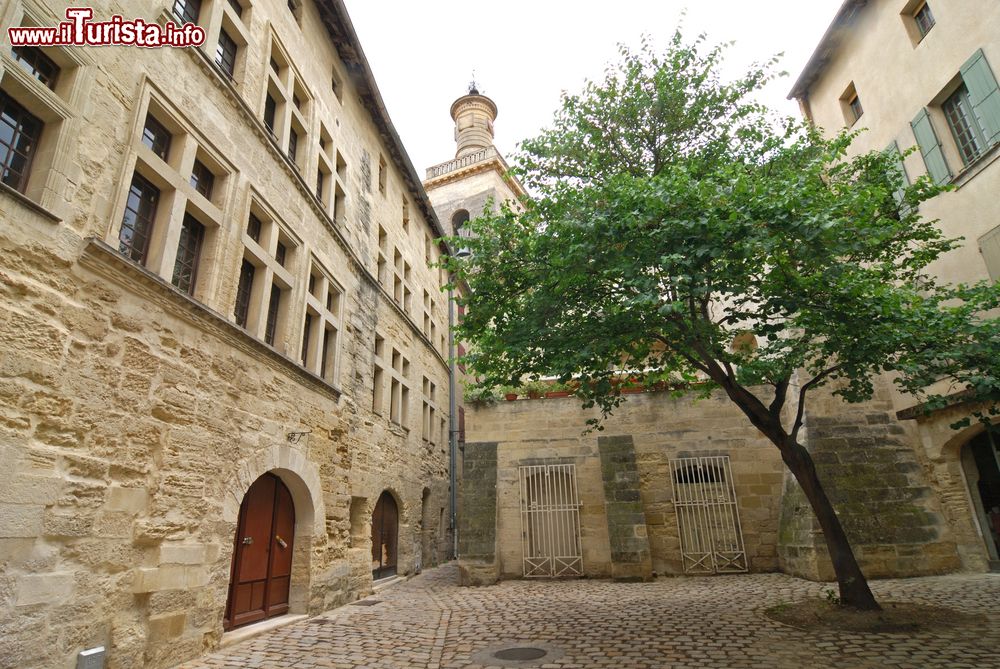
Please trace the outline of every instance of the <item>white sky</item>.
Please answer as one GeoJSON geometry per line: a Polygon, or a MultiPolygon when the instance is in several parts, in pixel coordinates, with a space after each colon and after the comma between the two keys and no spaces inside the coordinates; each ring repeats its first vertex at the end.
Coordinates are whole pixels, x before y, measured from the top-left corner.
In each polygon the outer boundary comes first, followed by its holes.
{"type": "Polygon", "coordinates": [[[579,92],[585,79],[600,79],[606,66],[617,59],[617,43],[636,46],[644,33],[658,45],[665,45],[686,8],[685,36],[706,32],[710,43],[735,41],[726,58],[726,75],[736,77],[751,63],[784,52],[779,68],[790,73],[767,88],[762,99],[773,108],[797,116],[797,105],[784,99],[843,0],[601,0],[507,0],[491,3],[468,0],[345,0],[391,117],[421,178],[426,168],[454,157],[453,124],[448,112],[452,102],[466,91],[474,69],[480,90],[497,102],[496,146],[510,157],[519,141],[534,136],[553,119],[561,91],[579,92]]]}

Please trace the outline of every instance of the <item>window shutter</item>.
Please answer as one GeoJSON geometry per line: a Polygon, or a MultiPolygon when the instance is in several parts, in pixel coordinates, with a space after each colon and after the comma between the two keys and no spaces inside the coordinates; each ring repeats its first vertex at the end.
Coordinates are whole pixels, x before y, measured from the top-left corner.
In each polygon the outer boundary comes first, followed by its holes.
{"type": "Polygon", "coordinates": [[[940,142],[934,130],[926,109],[922,109],[911,123],[914,135],[920,147],[920,150],[929,174],[936,183],[941,184],[949,180],[952,175],[944,156],[940,142]]]}
{"type": "Polygon", "coordinates": [[[991,279],[995,282],[1000,281],[1000,227],[998,227],[979,238],[979,247],[991,279]]]}
{"type": "Polygon", "coordinates": [[[981,48],[962,67],[960,71],[969,93],[969,99],[986,137],[987,143],[992,146],[1000,141],[1000,89],[981,48]]]}
{"type": "Polygon", "coordinates": [[[903,183],[896,190],[894,194],[897,204],[902,205],[904,199],[906,186],[911,183],[905,168],[900,150],[896,141],[894,141],[884,150],[892,158],[896,161],[896,167],[903,178],[903,183]]]}

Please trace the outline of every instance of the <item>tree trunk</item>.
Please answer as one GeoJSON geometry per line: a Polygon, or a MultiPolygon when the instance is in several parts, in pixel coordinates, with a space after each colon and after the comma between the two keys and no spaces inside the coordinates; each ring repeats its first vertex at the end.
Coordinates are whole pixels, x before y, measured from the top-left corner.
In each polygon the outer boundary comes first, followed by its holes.
{"type": "Polygon", "coordinates": [[[803,490],[822,529],[839,587],[841,605],[861,610],[881,610],[856,559],[852,548],[836,513],[819,480],[813,459],[807,450],[797,442],[789,440],[779,446],[783,460],[803,490]]]}

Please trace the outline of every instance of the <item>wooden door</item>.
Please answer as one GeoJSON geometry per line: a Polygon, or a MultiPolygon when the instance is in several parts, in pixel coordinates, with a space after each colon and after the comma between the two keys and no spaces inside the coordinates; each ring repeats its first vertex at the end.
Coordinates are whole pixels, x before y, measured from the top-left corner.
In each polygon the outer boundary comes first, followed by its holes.
{"type": "Polygon", "coordinates": [[[288,609],[295,517],[294,507],[290,493],[282,481],[274,474],[266,474],[253,483],[245,496],[241,506],[234,547],[229,594],[224,626],[227,630],[286,613],[288,609]]]}
{"type": "Polygon", "coordinates": [[[391,494],[387,492],[383,492],[376,505],[372,519],[372,574],[374,580],[388,577],[396,574],[398,551],[398,508],[391,494]]]}

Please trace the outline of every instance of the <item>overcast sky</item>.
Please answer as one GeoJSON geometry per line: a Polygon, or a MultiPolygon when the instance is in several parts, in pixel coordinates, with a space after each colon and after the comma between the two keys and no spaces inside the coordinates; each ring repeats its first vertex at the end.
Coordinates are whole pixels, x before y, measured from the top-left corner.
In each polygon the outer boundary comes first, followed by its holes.
{"type": "Polygon", "coordinates": [[[784,52],[780,67],[791,75],[776,82],[763,95],[769,105],[789,114],[798,114],[796,105],[784,99],[843,0],[642,0],[506,0],[492,3],[468,0],[345,0],[390,115],[420,176],[427,167],[454,158],[453,124],[448,112],[452,102],[466,91],[474,69],[480,90],[497,102],[496,146],[509,156],[521,140],[535,135],[548,124],[559,104],[560,91],[579,92],[585,79],[599,79],[607,64],[616,60],[618,42],[635,47],[644,33],[658,45],[665,45],[686,8],[685,33],[692,36],[705,31],[711,43],[735,41],[726,60],[729,77],[737,76],[751,63],[784,52]]]}

